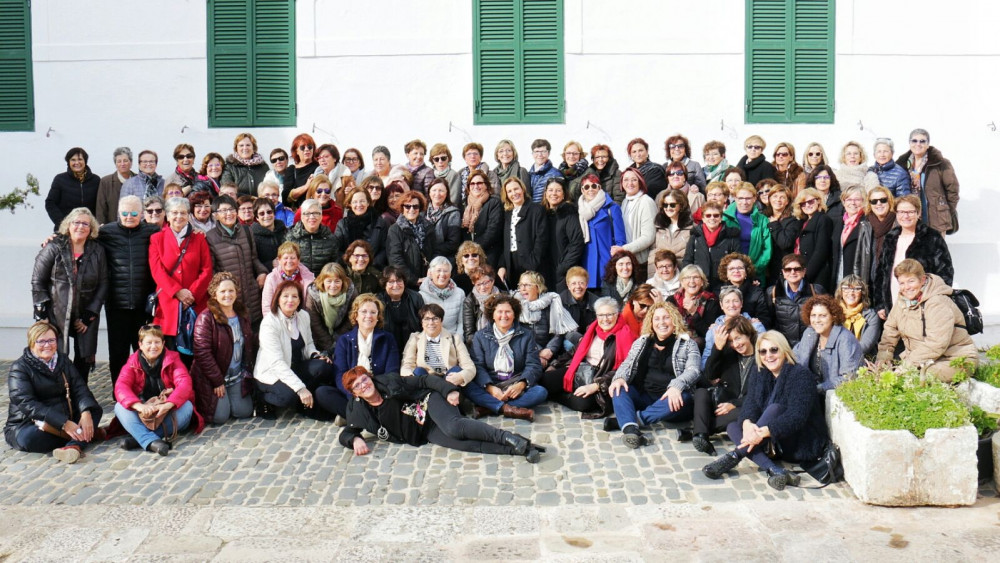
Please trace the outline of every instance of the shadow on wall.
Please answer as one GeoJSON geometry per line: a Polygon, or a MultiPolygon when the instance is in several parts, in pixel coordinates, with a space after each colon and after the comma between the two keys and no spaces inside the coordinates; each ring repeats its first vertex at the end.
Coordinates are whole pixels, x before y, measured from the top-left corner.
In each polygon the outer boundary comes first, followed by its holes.
{"type": "Polygon", "coordinates": [[[1000,319],[1000,294],[997,290],[997,285],[1000,281],[1000,239],[996,235],[996,207],[991,202],[1000,201],[1000,191],[992,190],[976,191],[976,199],[962,199],[959,205],[960,229],[957,234],[946,237],[955,269],[955,277],[954,286],[972,291],[980,301],[980,307],[984,315],[1000,319]]]}

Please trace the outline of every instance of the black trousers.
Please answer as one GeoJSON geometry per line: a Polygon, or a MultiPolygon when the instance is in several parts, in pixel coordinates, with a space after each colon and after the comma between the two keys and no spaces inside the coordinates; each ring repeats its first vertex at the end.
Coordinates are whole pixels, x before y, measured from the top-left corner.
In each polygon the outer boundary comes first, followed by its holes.
{"type": "Polygon", "coordinates": [[[694,390],[693,399],[694,408],[693,429],[694,434],[713,434],[725,431],[729,424],[738,420],[740,413],[739,406],[723,416],[715,416],[715,408],[711,396],[710,389],[704,388],[698,388],[694,390]]]}
{"type": "Polygon", "coordinates": [[[578,397],[571,393],[565,391],[563,387],[563,379],[567,369],[556,369],[547,371],[541,376],[541,384],[548,392],[548,398],[555,401],[564,406],[578,412],[591,412],[599,410],[595,394],[585,398],[578,397]]]}
{"type": "MultiPolygon", "coordinates": [[[[82,449],[88,445],[87,443],[70,440],[51,434],[40,429],[33,423],[29,421],[18,428],[15,434],[16,444],[10,444],[22,451],[34,453],[49,453],[56,449],[69,445],[77,445],[82,449]]],[[[97,429],[104,411],[98,406],[89,410],[95,430],[97,429]]],[[[80,415],[78,414],[71,419],[79,424],[80,415]]]]}
{"type": "Polygon", "coordinates": [[[514,453],[513,448],[503,443],[504,431],[480,421],[464,417],[456,406],[451,405],[446,398],[433,391],[428,398],[427,440],[431,443],[448,448],[466,452],[509,455],[514,453]]]}
{"type": "MultiPolygon", "coordinates": [[[[315,393],[319,387],[334,385],[334,373],[333,366],[320,359],[312,359],[292,369],[309,391],[315,393]]],[[[266,384],[256,380],[256,384],[262,395],[264,402],[281,408],[294,406],[300,404],[298,394],[280,380],[272,384],[266,384]]]]}
{"type": "Polygon", "coordinates": [[[138,349],[138,331],[148,320],[144,309],[122,309],[106,308],[105,313],[107,321],[108,341],[109,367],[112,383],[115,383],[130,354],[138,349]]]}
{"type": "Polygon", "coordinates": [[[317,406],[330,413],[346,418],[346,407],[349,400],[336,385],[322,385],[315,390],[314,397],[317,406]]]}

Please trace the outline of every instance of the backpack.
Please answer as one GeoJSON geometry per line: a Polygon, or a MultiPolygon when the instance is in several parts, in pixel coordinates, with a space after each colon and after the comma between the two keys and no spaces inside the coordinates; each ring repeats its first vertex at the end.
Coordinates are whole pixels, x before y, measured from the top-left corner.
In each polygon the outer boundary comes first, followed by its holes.
{"type": "Polygon", "coordinates": [[[964,289],[954,289],[951,298],[961,312],[965,320],[965,328],[970,335],[978,334],[982,333],[984,328],[982,315],[979,309],[979,301],[971,291],[964,289]]]}

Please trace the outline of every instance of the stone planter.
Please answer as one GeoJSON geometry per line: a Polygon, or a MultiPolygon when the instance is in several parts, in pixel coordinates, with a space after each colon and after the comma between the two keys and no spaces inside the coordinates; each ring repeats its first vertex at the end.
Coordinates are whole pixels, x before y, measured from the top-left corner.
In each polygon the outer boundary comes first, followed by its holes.
{"type": "Polygon", "coordinates": [[[915,506],[930,505],[945,506],[970,505],[975,502],[978,488],[977,463],[977,433],[972,425],[949,429],[929,429],[921,440],[908,431],[900,430],[887,431],[869,429],[858,423],[853,414],[839,399],[834,392],[827,392],[827,419],[833,441],[841,448],[845,479],[859,499],[866,503],[887,506],[915,506]]]}
{"type": "Polygon", "coordinates": [[[974,379],[970,379],[955,386],[956,391],[963,401],[972,406],[977,406],[987,413],[1000,413],[1000,389],[986,383],[974,379]]]}

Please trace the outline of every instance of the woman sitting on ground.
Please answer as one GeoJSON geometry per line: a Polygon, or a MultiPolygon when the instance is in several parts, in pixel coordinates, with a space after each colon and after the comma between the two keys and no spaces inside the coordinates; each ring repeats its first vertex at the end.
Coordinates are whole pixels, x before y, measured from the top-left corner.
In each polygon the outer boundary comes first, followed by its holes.
{"type": "Polygon", "coordinates": [[[338,337],[333,354],[336,387],[332,383],[316,391],[321,403],[331,404],[336,409],[328,409],[343,417],[347,414],[341,411],[341,401],[347,401],[351,394],[350,390],[342,386],[342,375],[355,366],[363,366],[376,376],[386,373],[398,373],[400,368],[400,352],[392,335],[382,328],[385,321],[384,305],[373,294],[362,294],[355,299],[348,319],[354,328],[338,337]]]}
{"type": "Polygon", "coordinates": [[[744,303],[742,293],[739,289],[733,286],[724,286],[720,293],[719,300],[723,313],[717,317],[706,333],[705,347],[701,360],[702,367],[704,368],[715,344],[715,331],[731,318],[742,317],[749,320],[757,333],[762,333],[766,331],[765,326],[757,319],[750,316],[744,309],[744,303]]]}
{"type": "Polygon", "coordinates": [[[325,265],[313,283],[309,284],[306,290],[306,308],[309,313],[312,333],[317,350],[331,350],[338,337],[349,330],[348,314],[357,295],[356,288],[344,268],[338,263],[332,262],[325,265]]]}
{"type": "Polygon", "coordinates": [[[867,285],[859,276],[852,274],[841,280],[835,296],[838,303],[843,310],[845,318],[843,324],[858,340],[863,354],[867,357],[874,357],[877,352],[877,347],[882,331],[882,321],[870,304],[867,285]]]}
{"type": "Polygon", "coordinates": [[[817,392],[823,393],[836,387],[844,381],[853,378],[861,364],[863,356],[859,343],[852,332],[843,327],[844,313],[834,297],[827,295],[817,295],[812,297],[803,305],[801,314],[803,322],[809,325],[793,350],[797,363],[808,367],[817,377],[817,392]]]}
{"type": "Polygon", "coordinates": [[[643,324],[642,334],[633,344],[627,356],[616,372],[609,389],[616,417],[614,421],[606,421],[605,429],[622,429],[624,445],[634,449],[652,443],[640,432],[640,425],[649,425],[655,422],[689,420],[693,412],[693,398],[690,392],[701,374],[698,344],[692,339],[678,309],[672,304],[660,302],[653,305],[643,324]]]}
{"type": "Polygon", "coordinates": [[[490,319],[486,316],[484,304],[487,299],[500,291],[495,284],[495,275],[492,267],[488,265],[476,267],[467,272],[473,283],[473,288],[463,302],[463,337],[467,347],[471,349],[473,339],[476,333],[488,325],[490,319]]]}
{"type": "Polygon", "coordinates": [[[579,328],[577,324],[563,306],[559,293],[548,292],[542,275],[532,271],[526,271],[520,276],[518,290],[514,295],[521,303],[521,314],[519,318],[521,326],[532,331],[540,350],[539,357],[544,371],[561,353],[563,349],[564,335],[579,328]]]}
{"type": "Polygon", "coordinates": [[[419,446],[429,442],[447,448],[470,452],[525,456],[529,463],[537,463],[544,448],[532,445],[527,438],[462,416],[457,407],[460,400],[460,388],[443,378],[430,375],[402,377],[394,373],[373,376],[364,366],[356,366],[344,374],[341,385],[350,390],[356,400],[349,402],[346,426],[340,435],[339,442],[345,447],[353,450],[356,455],[366,455],[371,451],[361,433],[365,430],[382,440],[419,446]]]}
{"type": "Polygon", "coordinates": [[[619,304],[610,297],[601,297],[594,304],[598,319],[586,328],[567,370],[552,369],[544,373],[541,383],[547,390],[551,399],[573,410],[584,413],[583,418],[598,418],[610,415],[613,410],[608,388],[614,374],[626,357],[635,337],[632,330],[619,313],[619,304]]]}
{"type": "Polygon", "coordinates": [[[727,425],[739,419],[740,409],[747,392],[749,375],[753,367],[755,344],[759,334],[751,322],[743,316],[734,316],[713,328],[713,344],[697,388],[694,392],[694,434],[692,442],[697,451],[715,456],[716,451],[710,440],[710,435],[726,431],[727,425]]]}
{"type": "Polygon", "coordinates": [[[454,334],[463,334],[463,320],[462,311],[465,295],[452,278],[452,265],[448,258],[441,256],[436,256],[431,260],[422,283],[420,285],[420,294],[426,304],[434,303],[442,307],[445,312],[443,317],[444,328],[454,334]]]}
{"type": "Polygon", "coordinates": [[[782,334],[772,330],[758,336],[756,362],[748,377],[749,387],[741,408],[739,420],[730,422],[726,432],[736,445],[735,449],[725,454],[703,468],[703,472],[709,479],[717,479],[736,468],[743,459],[748,457],[768,474],[768,485],[780,491],[788,485],[797,486],[800,480],[798,475],[782,467],[780,461],[800,462],[817,460],[829,440],[824,414],[824,403],[817,394],[815,377],[805,366],[797,365],[788,342],[782,334]],[[768,456],[769,449],[777,455],[777,461],[768,456]]]}
{"type": "Polygon", "coordinates": [[[899,284],[899,295],[884,325],[878,353],[878,362],[885,362],[892,359],[894,351],[900,342],[905,346],[900,358],[905,365],[926,369],[931,374],[949,384],[958,370],[950,365],[953,359],[964,358],[974,367],[978,365],[979,353],[966,328],[964,315],[951,298],[953,290],[938,275],[926,273],[924,267],[916,260],[907,258],[892,270],[899,284]]]}
{"type": "Polygon", "coordinates": [[[83,457],[82,449],[90,443],[100,441],[104,432],[98,427],[103,411],[84,380],[66,355],[58,352],[57,328],[46,321],[37,321],[27,331],[28,344],[23,353],[11,366],[8,378],[9,398],[9,413],[4,429],[4,436],[8,445],[16,450],[34,453],[52,453],[55,459],[71,464],[83,457]]]}
{"type": "Polygon", "coordinates": [[[464,387],[474,379],[476,374],[475,367],[461,336],[447,331],[443,327],[444,309],[436,304],[426,304],[418,310],[423,330],[417,333],[412,333],[403,351],[400,374],[405,377],[411,376],[434,375],[442,377],[455,386],[464,387]]]}
{"type": "Polygon", "coordinates": [[[194,418],[195,433],[200,433],[204,426],[204,419],[195,409],[193,403],[195,396],[190,375],[177,352],[165,349],[163,331],[156,325],[144,325],[139,331],[139,350],[130,356],[116,381],[114,391],[116,402],[114,409],[116,418],[129,435],[121,444],[124,449],[143,449],[163,456],[167,455],[178,432],[186,429],[194,418]]]}

